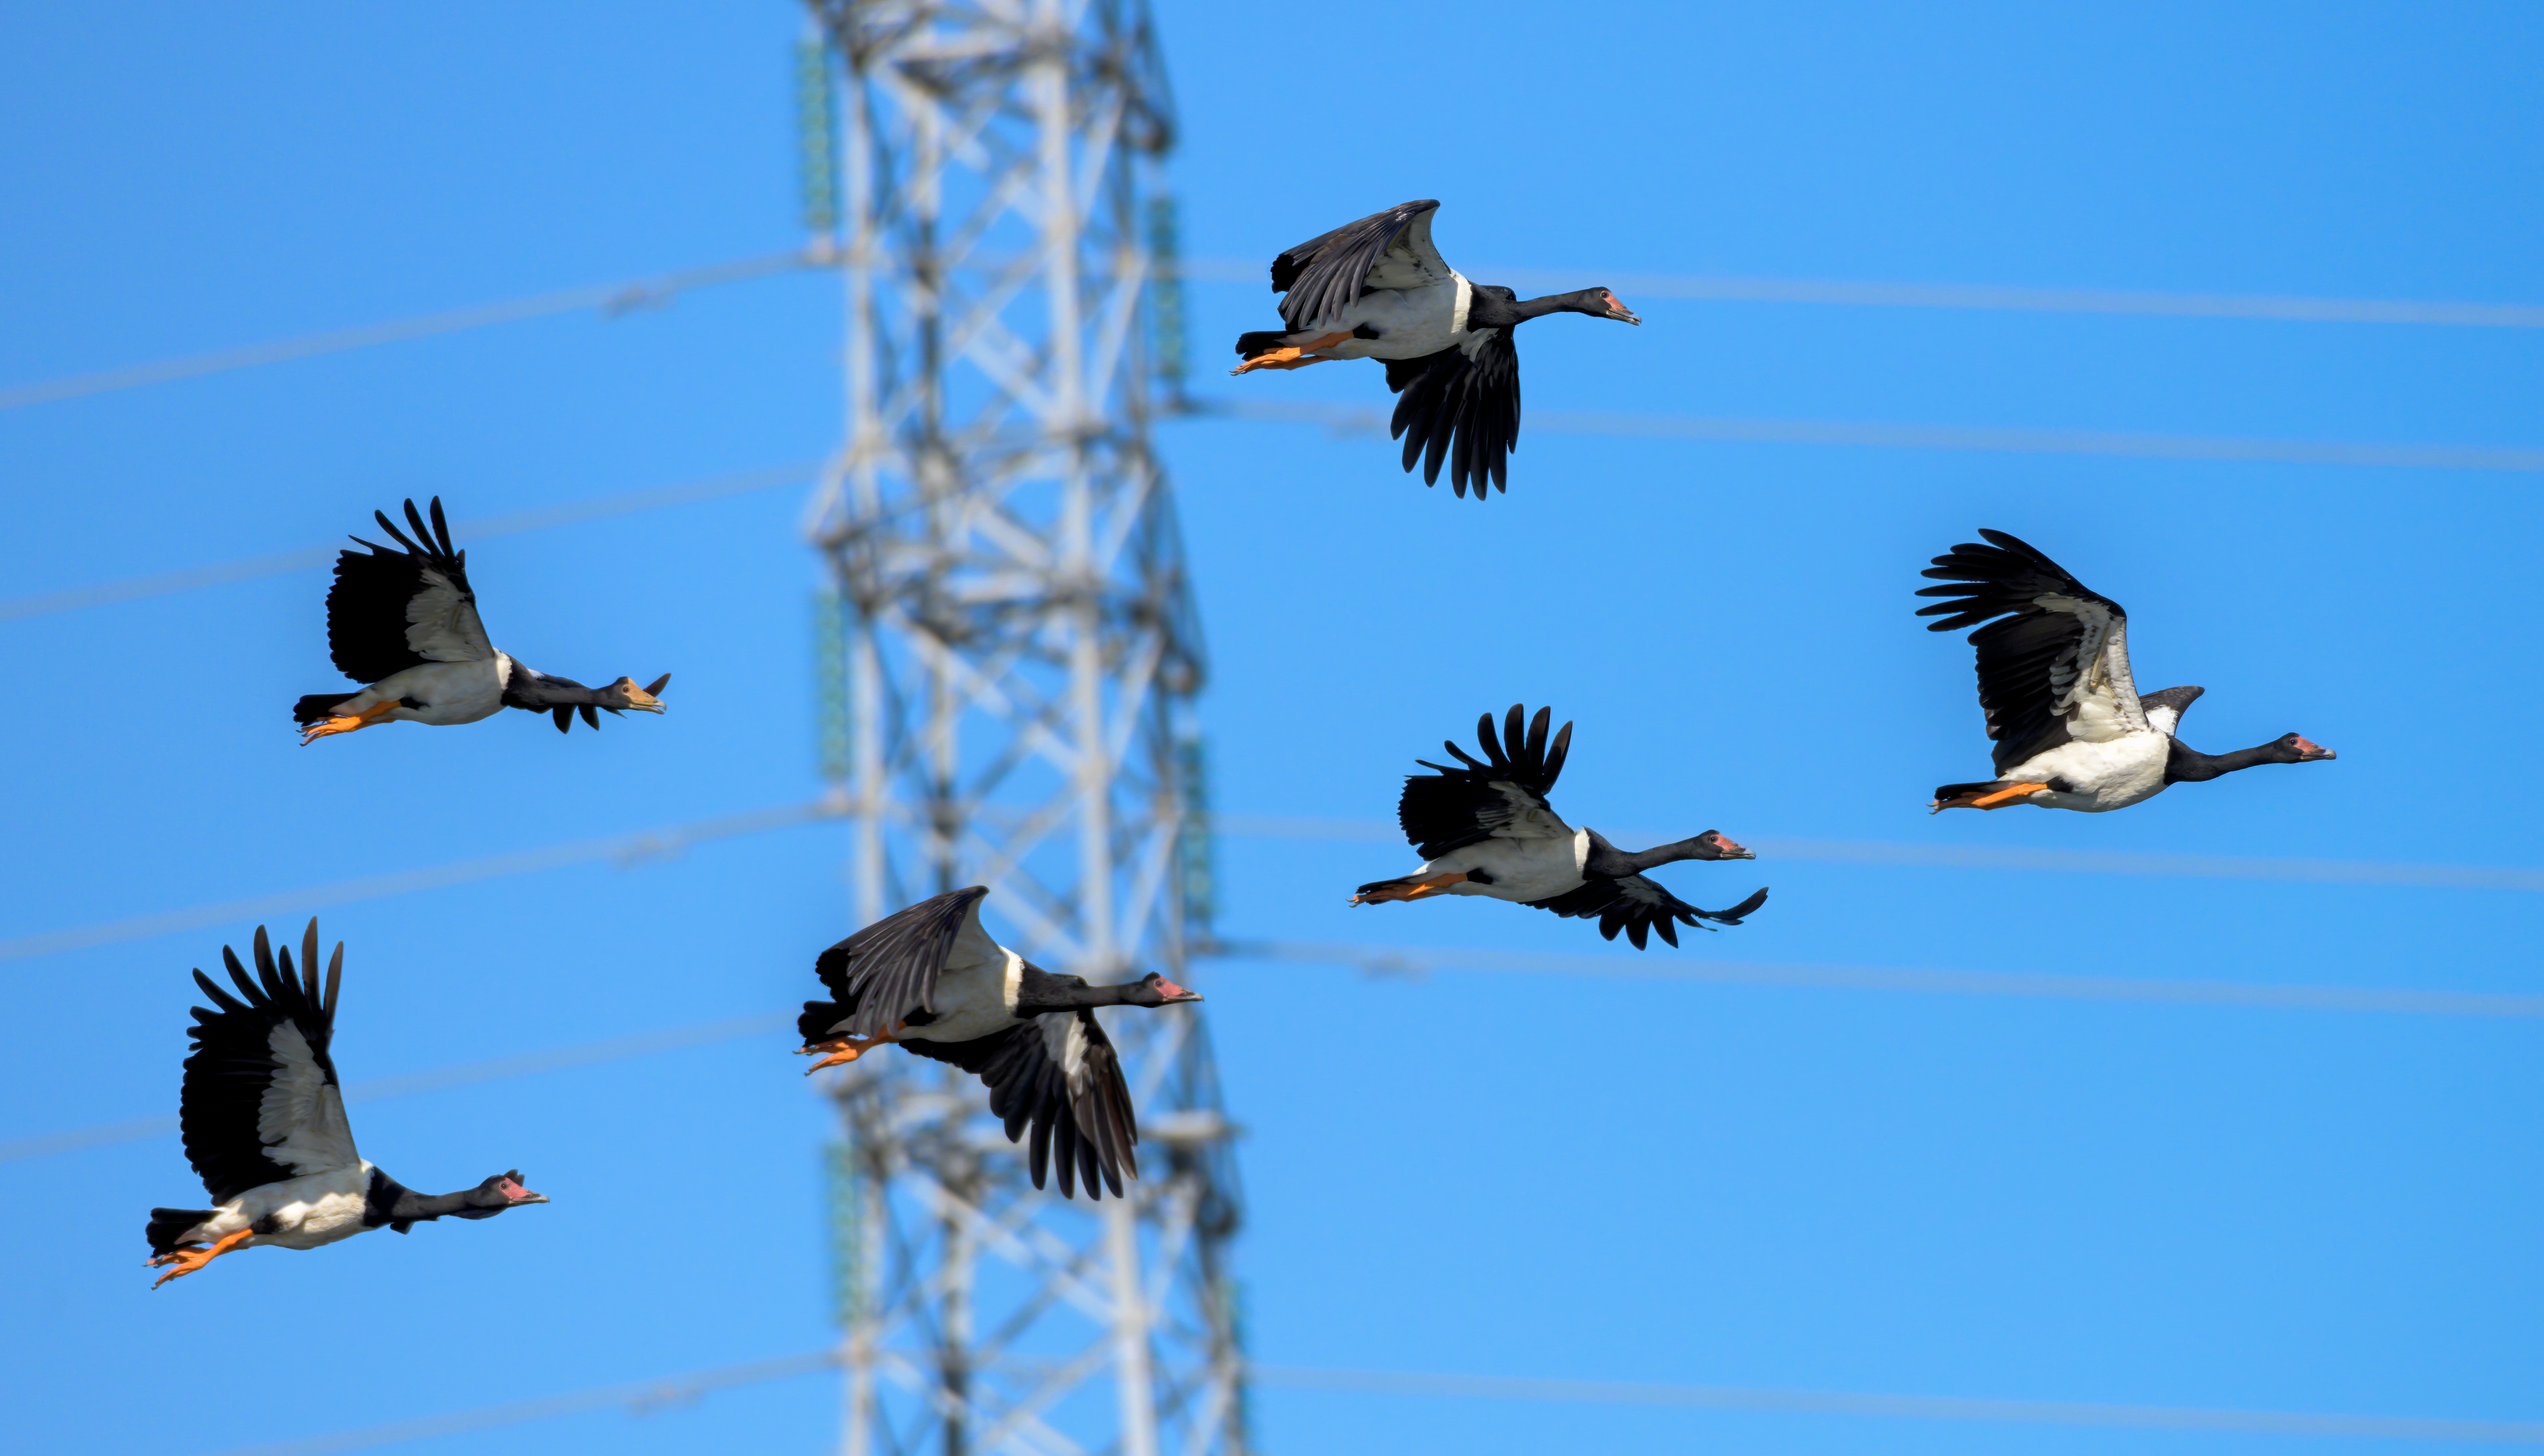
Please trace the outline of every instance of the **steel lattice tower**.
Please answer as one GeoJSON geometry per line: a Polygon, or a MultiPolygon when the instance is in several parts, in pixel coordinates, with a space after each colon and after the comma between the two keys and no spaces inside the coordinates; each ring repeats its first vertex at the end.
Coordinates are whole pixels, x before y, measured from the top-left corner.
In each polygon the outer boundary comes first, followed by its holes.
{"type": "MultiPolygon", "coordinates": [[[[1144,0],[812,0],[828,60],[818,65],[816,217],[842,268],[846,298],[847,437],[811,505],[807,530],[832,567],[836,596],[823,648],[837,741],[830,772],[852,811],[854,911],[859,924],[947,887],[987,882],[994,930],[1039,963],[1104,983],[1158,969],[1184,980],[1186,946],[1205,935],[1207,865],[1193,703],[1205,670],[1171,501],[1149,438],[1155,379],[1147,328],[1160,274],[1141,235],[1171,134],[1171,107],[1144,0]]],[[[1141,1177],[1124,1199],[1067,1201],[1035,1190],[973,1079],[904,1053],[876,1057],[837,1076],[846,1143],[835,1152],[847,1453],[1240,1453],[1244,1445],[1242,1370],[1227,1258],[1239,1203],[1204,1021],[1181,1007],[1107,1014],[1141,1118],[1141,1177]]]]}

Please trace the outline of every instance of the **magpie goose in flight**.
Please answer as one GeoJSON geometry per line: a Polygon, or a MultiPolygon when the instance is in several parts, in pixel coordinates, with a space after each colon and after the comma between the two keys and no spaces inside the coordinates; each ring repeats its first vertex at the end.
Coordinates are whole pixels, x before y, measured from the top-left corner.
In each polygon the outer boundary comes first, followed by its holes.
{"type": "Polygon", "coordinates": [[[380,511],[374,517],[402,551],[352,538],[368,552],[342,551],[327,601],[330,651],[340,672],[368,686],[350,696],[339,692],[303,696],[293,711],[306,744],[320,737],[357,730],[382,721],[412,721],[437,727],[475,723],[507,707],[551,713],[559,732],[567,731],[577,711],[596,730],[597,710],[665,712],[659,696],[671,674],[641,689],[625,676],[599,689],[538,672],[491,646],[465,574],[465,553],[454,550],[440,500],[432,499],[430,528],[410,498],[404,507],[412,538],[380,511]]]}
{"type": "Polygon", "coordinates": [[[1572,312],[1638,325],[1642,321],[1604,286],[1523,300],[1511,288],[1473,283],[1444,263],[1430,238],[1437,199],[1402,203],[1291,248],[1273,261],[1270,280],[1286,330],[1240,334],[1236,375],[1260,369],[1293,369],[1332,359],[1376,358],[1386,362],[1388,387],[1401,396],[1392,416],[1391,436],[1403,438],[1403,469],[1422,461],[1425,485],[1436,485],[1445,459],[1456,495],[1484,499],[1487,484],[1506,491],[1506,463],[1519,435],[1521,405],[1514,329],[1523,322],[1555,312],[1572,312]]]}
{"type": "Polygon", "coordinates": [[[2175,783],[2203,781],[2258,764],[2332,760],[2337,755],[2292,731],[2263,745],[2212,756],[2190,749],[2174,735],[2184,712],[2206,689],[2184,685],[2139,695],[2134,686],[2126,647],[2126,617],[2120,605],[2091,590],[2034,547],[2006,532],[1982,528],[1986,543],[1963,543],[1936,559],[1924,576],[1956,583],[1921,588],[1917,595],[1949,599],[1918,609],[1919,616],[1942,616],[1928,628],[1939,632],[1973,627],[1979,696],[1997,774],[1992,781],[1941,785],[1930,808],[1995,808],[2017,804],[2099,813],[2139,804],[2175,783]]]}
{"type": "Polygon", "coordinates": [[[820,955],[815,970],[836,1000],[806,1002],[798,1026],[805,1042],[798,1054],[821,1055],[809,1072],[848,1062],[884,1043],[953,1065],[982,1079],[1012,1142],[1031,1125],[1030,1172],[1035,1188],[1045,1187],[1047,1167],[1055,1161],[1064,1197],[1081,1183],[1090,1199],[1122,1194],[1124,1178],[1137,1179],[1135,1114],[1117,1055],[1093,1012],[1101,1006],[1158,1007],[1204,999],[1154,972],[1130,983],[1093,986],[1080,977],[1047,972],[992,939],[981,926],[979,908],[990,889],[974,885],[920,901],[853,934],[820,955]]]}
{"type": "Polygon", "coordinates": [[[1399,826],[1426,863],[1412,875],[1361,885],[1350,904],[1421,899],[1440,893],[1489,896],[1597,922],[1604,938],[1613,941],[1622,928],[1637,949],[1645,949],[1650,931],[1677,947],[1676,923],[1736,925],[1768,899],[1765,887],[1726,911],[1705,911],[1678,899],[1642,872],[1684,860],[1754,859],[1754,854],[1711,829],[1696,837],[1642,851],[1621,851],[1593,829],[1571,829],[1552,809],[1547,798],[1566,759],[1572,725],[1568,722],[1548,741],[1549,709],[1542,708],[1522,732],[1524,707],[1511,707],[1497,741],[1491,715],[1479,717],[1476,733],[1488,761],[1475,759],[1452,741],[1443,744],[1464,768],[1416,761],[1436,773],[1407,777],[1399,803],[1399,826]]]}
{"type": "Polygon", "coordinates": [[[194,1008],[193,1051],[184,1064],[180,1118],[185,1152],[216,1207],[189,1209],[153,1208],[146,1229],[153,1266],[167,1268],[152,1287],[196,1271],[222,1254],[253,1245],[310,1250],[384,1226],[406,1234],[416,1222],[451,1217],[485,1219],[517,1205],[549,1201],[522,1186],[517,1169],[497,1175],[468,1189],[442,1194],[421,1194],[398,1184],[356,1152],[330,1045],[345,948],[337,944],[322,985],[317,971],[318,932],[314,918],[305,931],[297,968],[287,948],[277,958],[261,925],[254,935],[254,977],[227,946],[222,953],[235,994],[197,968],[195,978],[214,1008],[194,1008]]]}

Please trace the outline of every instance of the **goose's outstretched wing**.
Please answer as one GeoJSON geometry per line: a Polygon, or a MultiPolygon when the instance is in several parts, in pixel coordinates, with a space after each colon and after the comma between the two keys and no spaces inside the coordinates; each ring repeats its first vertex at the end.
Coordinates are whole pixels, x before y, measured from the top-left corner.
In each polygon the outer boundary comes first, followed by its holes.
{"type": "Polygon", "coordinates": [[[990,892],[986,886],[973,886],[930,897],[870,925],[821,953],[815,970],[836,1000],[806,1003],[798,1025],[808,1044],[840,1033],[867,1038],[901,1024],[914,1010],[932,1010],[938,977],[960,939],[978,937],[974,952],[995,951],[978,919],[978,904],[990,892]]]}
{"type": "Polygon", "coordinates": [[[465,572],[464,552],[454,550],[440,500],[436,497],[430,504],[430,527],[411,499],[404,503],[412,538],[380,511],[374,517],[402,551],[355,537],[368,552],[342,551],[327,601],[331,654],[338,669],[356,681],[371,684],[428,661],[455,662],[493,658],[495,651],[484,630],[465,572]]]}
{"type": "Polygon", "coordinates": [[[314,918],[305,932],[297,971],[286,949],[278,961],[262,926],[253,940],[254,977],[226,946],[222,955],[236,994],[197,968],[194,977],[217,1009],[194,1008],[193,1053],[185,1060],[180,1118],[185,1152],[216,1204],[260,1186],[358,1164],[329,1044],[344,951],[340,942],[321,984],[316,963],[318,937],[314,918]]]}
{"type": "Polygon", "coordinates": [[[1470,354],[1462,345],[1412,359],[1387,361],[1388,384],[1400,398],[1391,420],[1391,435],[1404,440],[1402,463],[1408,473],[1420,459],[1426,485],[1436,485],[1445,459],[1456,495],[1485,498],[1488,485],[1506,491],[1507,456],[1516,446],[1520,428],[1521,397],[1517,357],[1511,329],[1488,330],[1470,354]]]}
{"type": "Polygon", "coordinates": [[[1726,911],[1709,911],[1690,905],[1644,875],[1633,875],[1613,879],[1595,876],[1579,887],[1559,895],[1524,903],[1569,918],[1597,919],[1602,937],[1613,942],[1622,928],[1637,950],[1645,949],[1647,934],[1656,929],[1664,941],[1675,948],[1679,943],[1673,921],[1699,927],[1704,921],[1735,926],[1766,902],[1768,891],[1765,887],[1726,911]]]}
{"type": "Polygon", "coordinates": [[[1936,559],[1924,576],[1961,583],[1919,589],[1918,595],[1951,599],[1919,609],[1918,616],[1942,616],[1929,630],[1946,631],[1982,624],[1967,639],[1976,649],[1978,687],[1995,765],[2000,773],[2071,738],[2101,741],[2151,728],[2132,682],[2127,655],[2125,613],[2118,604],[2089,588],[2036,549],[2006,532],[1981,529],[1988,544],[1963,543],[1936,559]]]}
{"type": "MultiPolygon", "coordinates": [[[[1042,1014],[1009,1030],[972,1041],[943,1043],[914,1039],[897,1043],[908,1051],[953,1064],[981,1078],[991,1090],[990,1111],[1003,1119],[1007,1137],[1016,1142],[1030,1125],[1029,1168],[1035,1188],[1045,1187],[1047,1168],[1056,1164],[1062,1195],[1071,1197],[1081,1185],[1090,1199],[1101,1199],[1104,1188],[1121,1197],[1124,1178],[1138,1178],[1136,1121],[1117,1054],[1090,1009],[1042,1014]]],[[[1056,977],[1083,986],[1078,977],[1056,977]]]]}
{"type": "Polygon", "coordinates": [[[1550,709],[1540,709],[1523,738],[1523,705],[1509,708],[1500,737],[1496,738],[1491,714],[1478,718],[1477,737],[1488,761],[1475,759],[1450,740],[1443,746],[1466,766],[1462,768],[1415,760],[1435,774],[1407,777],[1399,802],[1399,823],[1408,840],[1426,861],[1491,838],[1568,838],[1575,832],[1555,814],[1546,797],[1557,779],[1567,755],[1572,725],[1568,722],[1548,741],[1550,709]]]}
{"type": "Polygon", "coordinates": [[[1450,281],[1456,276],[1436,251],[1430,236],[1430,214],[1440,206],[1436,199],[1417,199],[1353,222],[1284,251],[1271,265],[1271,290],[1284,295],[1278,310],[1291,331],[1302,331],[1338,316],[1368,289],[1412,289],[1450,281]]]}

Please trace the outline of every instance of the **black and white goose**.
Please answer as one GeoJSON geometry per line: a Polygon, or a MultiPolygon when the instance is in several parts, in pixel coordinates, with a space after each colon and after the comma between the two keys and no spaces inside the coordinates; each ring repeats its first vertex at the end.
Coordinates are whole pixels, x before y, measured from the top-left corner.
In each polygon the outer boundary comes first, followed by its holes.
{"type": "Polygon", "coordinates": [[[1047,972],[988,936],[978,914],[989,888],[974,885],[920,901],[852,935],[821,954],[815,970],[836,1000],[807,1002],[799,1021],[803,1054],[822,1056],[809,1072],[848,1062],[885,1043],[953,1065],[982,1079],[990,1089],[990,1108],[1013,1142],[1031,1125],[1030,1172],[1035,1188],[1045,1187],[1047,1166],[1056,1161],[1064,1197],[1081,1183],[1090,1199],[1101,1199],[1100,1185],[1120,1197],[1125,1178],[1137,1179],[1135,1116],[1120,1063],[1093,1010],[1105,1006],[1158,1007],[1204,999],[1154,972],[1133,982],[1093,987],[1080,977],[1047,972]]]}
{"type": "Polygon", "coordinates": [[[1551,911],[1560,916],[1598,920],[1602,937],[1613,941],[1622,928],[1639,950],[1655,928],[1667,944],[1678,945],[1674,923],[1736,925],[1768,899],[1765,887],[1726,911],[1705,911],[1680,900],[1642,872],[1684,860],[1755,859],[1754,854],[1714,831],[1643,851],[1621,851],[1593,829],[1573,830],[1552,809],[1547,798],[1566,759],[1572,725],[1568,721],[1549,743],[1550,709],[1541,709],[1522,734],[1524,708],[1512,706],[1497,741],[1490,714],[1479,717],[1476,733],[1488,761],[1479,761],[1449,740],[1443,746],[1466,767],[1456,768],[1415,760],[1436,773],[1407,777],[1399,803],[1399,826],[1426,863],[1412,875],[1361,885],[1349,903],[1366,904],[1446,894],[1490,896],[1551,911]]]}
{"type": "Polygon", "coordinates": [[[315,919],[305,931],[297,969],[287,949],[277,958],[261,926],[254,937],[254,978],[226,946],[222,951],[235,995],[197,968],[195,978],[216,1009],[194,1008],[193,1052],[185,1062],[180,1120],[186,1153],[215,1208],[153,1208],[146,1229],[152,1266],[168,1268],[152,1286],[196,1271],[220,1255],[249,1246],[315,1249],[384,1226],[405,1234],[417,1222],[446,1217],[480,1219],[547,1198],[522,1187],[517,1169],[491,1177],[469,1189],[425,1195],[401,1186],[357,1153],[330,1045],[344,950],[339,942],[321,984],[315,919]]]}
{"type": "Polygon", "coordinates": [[[1392,416],[1391,436],[1404,439],[1403,469],[1422,459],[1425,484],[1435,486],[1445,459],[1455,493],[1484,498],[1487,483],[1505,490],[1507,454],[1517,445],[1522,405],[1513,333],[1520,323],[1556,312],[1572,312],[1638,325],[1642,321],[1604,286],[1524,300],[1508,287],[1474,284],[1444,263],[1431,239],[1431,216],[1440,202],[1423,198],[1401,204],[1293,247],[1274,260],[1270,277],[1286,330],[1240,334],[1236,375],[1260,369],[1292,369],[1334,359],[1374,358],[1386,361],[1389,389],[1402,396],[1392,416]]]}
{"type": "Polygon", "coordinates": [[[454,550],[440,500],[432,499],[430,528],[411,499],[404,503],[412,538],[380,511],[374,517],[402,551],[352,538],[368,551],[342,551],[327,601],[331,655],[340,672],[368,686],[354,694],[325,693],[300,697],[293,712],[304,743],[389,720],[447,726],[476,723],[507,707],[550,713],[562,733],[577,712],[596,730],[598,711],[664,712],[659,696],[671,674],[639,689],[627,675],[599,689],[538,672],[491,646],[465,574],[465,553],[454,550]]]}
{"type": "Polygon", "coordinates": [[[1993,809],[2017,804],[2099,813],[2144,802],[2174,783],[2203,781],[2259,764],[2331,760],[2337,755],[2292,731],[2260,746],[2212,756],[2186,747],[2175,734],[2184,712],[2206,689],[2182,685],[2140,695],[2135,689],[2127,653],[2125,613],[2117,603],[2093,591],[2035,548],[2008,533],[1982,528],[1986,544],[1963,543],[1936,559],[1923,575],[1960,584],[1924,587],[1916,594],[1950,599],[1917,610],[1937,632],[1972,627],[1980,700],[1998,776],[1991,781],[1944,785],[1935,790],[1934,811],[1954,807],[1993,809]]]}

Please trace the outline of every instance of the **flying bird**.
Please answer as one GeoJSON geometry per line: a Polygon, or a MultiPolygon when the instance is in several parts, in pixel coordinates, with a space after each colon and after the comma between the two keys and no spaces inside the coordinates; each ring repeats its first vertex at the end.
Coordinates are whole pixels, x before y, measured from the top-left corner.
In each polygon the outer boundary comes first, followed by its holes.
{"type": "Polygon", "coordinates": [[[1431,215],[1441,204],[1434,198],[1402,203],[1291,248],[1273,260],[1270,280],[1286,330],[1241,333],[1235,375],[1262,369],[1292,369],[1334,359],[1374,358],[1386,361],[1388,388],[1401,397],[1392,415],[1391,436],[1404,439],[1402,466],[1409,473],[1420,458],[1426,485],[1435,485],[1446,461],[1455,494],[1484,499],[1487,484],[1506,491],[1507,457],[1519,438],[1521,403],[1514,330],[1523,322],[1556,312],[1571,312],[1637,325],[1642,321],[1604,286],[1523,300],[1509,287],[1473,283],[1444,263],[1431,238],[1431,215]]]}
{"type": "Polygon", "coordinates": [[[404,506],[412,537],[379,511],[374,518],[401,550],[354,537],[367,552],[342,551],[327,601],[331,656],[345,676],[369,685],[349,696],[340,692],[302,696],[293,710],[304,743],[392,720],[445,727],[478,722],[506,707],[551,713],[559,732],[567,731],[577,711],[596,730],[597,711],[664,713],[659,695],[671,679],[668,673],[641,689],[627,675],[599,689],[536,671],[491,646],[465,574],[465,553],[454,550],[440,499],[433,498],[430,528],[410,498],[404,506]]]}
{"type": "Polygon", "coordinates": [[[1427,898],[1438,894],[1482,895],[1551,911],[1559,916],[1597,920],[1603,938],[1613,941],[1622,928],[1638,950],[1654,929],[1672,947],[1679,945],[1674,923],[1737,925],[1766,901],[1765,887],[1726,911],[1702,910],[1679,899],[1643,873],[1662,865],[1689,860],[1754,859],[1756,855],[1714,831],[1643,851],[1621,851],[1593,829],[1574,830],[1555,813],[1547,798],[1565,762],[1573,725],[1568,722],[1548,741],[1550,709],[1540,709],[1522,736],[1524,707],[1511,707],[1497,741],[1490,714],[1480,716],[1476,732],[1486,760],[1478,760],[1450,740],[1443,745],[1464,767],[1415,760],[1434,774],[1407,776],[1398,805],[1399,826],[1426,863],[1412,875],[1361,885],[1349,904],[1427,898]]]}
{"type": "Polygon", "coordinates": [[[1080,977],[1047,972],[988,936],[978,912],[990,889],[976,885],[931,897],[868,926],[821,953],[815,970],[836,1000],[806,1002],[798,1024],[805,1042],[798,1054],[822,1056],[806,1073],[848,1062],[886,1043],[953,1065],[988,1084],[992,1113],[1002,1118],[1011,1142],[1031,1125],[1030,1172],[1035,1188],[1044,1188],[1048,1164],[1056,1162],[1063,1196],[1082,1183],[1089,1199],[1122,1194],[1124,1178],[1137,1179],[1135,1116],[1119,1060],[1093,1010],[1105,1006],[1159,1007],[1204,999],[1155,972],[1130,983],[1093,986],[1080,977]]]}
{"type": "Polygon", "coordinates": [[[357,1153],[330,1045],[345,948],[338,943],[321,985],[317,970],[318,933],[314,918],[305,931],[297,969],[287,949],[276,956],[261,925],[255,933],[253,978],[227,946],[222,954],[235,993],[197,969],[194,977],[214,1008],[194,1008],[193,1052],[185,1061],[180,1117],[184,1148],[214,1208],[152,1208],[146,1230],[154,1267],[167,1268],[152,1287],[199,1270],[216,1257],[250,1246],[312,1250],[385,1225],[403,1234],[417,1222],[448,1217],[484,1219],[519,1205],[549,1201],[523,1186],[516,1169],[456,1192],[424,1195],[402,1186],[357,1153]]]}
{"type": "Polygon", "coordinates": [[[2175,783],[2203,781],[2259,764],[2332,760],[2337,755],[2292,731],[2263,745],[2212,756],[2192,750],[2174,735],[2184,713],[2206,689],[2182,685],[2144,694],[2136,692],[2127,653],[2125,613],[2117,603],[2091,590],[2034,547],[2006,532],[1982,528],[1986,544],[1963,543],[1936,559],[1924,576],[1959,583],[1921,588],[1917,595],[1950,599],[1918,609],[1917,615],[1943,617],[1928,628],[1940,632],[1977,626],[1967,640],[1975,647],[1979,696],[1997,774],[1992,781],[1944,785],[1936,789],[1932,811],[1954,807],[1997,808],[2019,804],[2099,813],[2142,803],[2175,783]]]}

